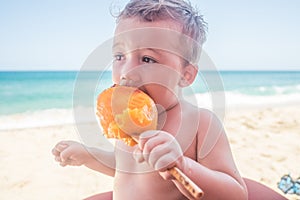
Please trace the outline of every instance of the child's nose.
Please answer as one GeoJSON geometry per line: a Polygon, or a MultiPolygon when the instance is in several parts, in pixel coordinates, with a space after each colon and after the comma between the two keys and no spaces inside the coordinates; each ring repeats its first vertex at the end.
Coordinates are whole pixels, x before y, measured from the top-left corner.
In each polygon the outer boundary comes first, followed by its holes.
{"type": "Polygon", "coordinates": [[[130,86],[135,87],[133,86],[138,86],[138,85],[140,81],[140,77],[138,68],[139,64],[138,62],[133,60],[134,59],[127,59],[122,68],[120,79],[120,84],[123,85],[130,86]]]}

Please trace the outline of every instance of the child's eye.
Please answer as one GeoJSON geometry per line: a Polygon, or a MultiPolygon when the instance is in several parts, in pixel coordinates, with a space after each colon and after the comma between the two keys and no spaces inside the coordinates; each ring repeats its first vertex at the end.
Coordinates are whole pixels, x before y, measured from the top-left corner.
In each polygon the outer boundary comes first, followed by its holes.
{"type": "Polygon", "coordinates": [[[124,55],[120,54],[116,54],[115,56],[114,54],[114,61],[120,61],[124,59],[124,55]]]}
{"type": "Polygon", "coordinates": [[[142,59],[143,62],[148,63],[157,63],[157,61],[147,56],[144,56],[142,59]]]}

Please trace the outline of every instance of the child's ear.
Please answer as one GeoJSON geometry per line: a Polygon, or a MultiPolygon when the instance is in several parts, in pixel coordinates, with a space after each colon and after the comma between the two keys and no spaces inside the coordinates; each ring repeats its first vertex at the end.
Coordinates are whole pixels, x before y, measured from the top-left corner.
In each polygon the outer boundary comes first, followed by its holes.
{"type": "Polygon", "coordinates": [[[183,67],[182,77],[181,78],[179,82],[179,86],[182,87],[186,87],[192,84],[194,81],[196,77],[198,72],[198,68],[191,64],[187,64],[189,65],[183,67]]]}

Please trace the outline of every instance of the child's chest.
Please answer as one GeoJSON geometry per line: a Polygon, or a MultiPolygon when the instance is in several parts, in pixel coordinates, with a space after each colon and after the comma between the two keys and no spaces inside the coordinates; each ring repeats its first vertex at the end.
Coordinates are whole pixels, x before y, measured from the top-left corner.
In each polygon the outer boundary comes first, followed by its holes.
{"type": "MultiPolygon", "coordinates": [[[[185,112],[184,108],[180,110],[175,108],[173,111],[164,114],[164,116],[159,116],[158,129],[159,129],[168,133],[174,136],[174,137],[181,147],[183,154],[188,157],[194,160],[197,160],[197,149],[200,149],[196,146],[198,145],[197,139],[198,135],[199,119],[198,113],[195,111],[185,112]]],[[[146,162],[139,163],[134,159],[133,152],[136,147],[130,147],[119,140],[116,144],[116,159],[117,167],[123,171],[143,173],[153,170],[146,162]]]]}

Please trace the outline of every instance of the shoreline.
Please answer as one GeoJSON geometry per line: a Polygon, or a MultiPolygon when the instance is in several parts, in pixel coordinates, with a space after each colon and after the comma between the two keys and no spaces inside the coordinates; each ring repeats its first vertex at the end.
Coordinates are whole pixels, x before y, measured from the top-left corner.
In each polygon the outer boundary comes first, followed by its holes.
{"type": "MultiPolygon", "coordinates": [[[[58,141],[63,140],[72,140],[81,141],[78,136],[75,124],[64,124],[60,125],[18,129],[0,130],[2,138],[0,141],[1,168],[0,173],[0,196],[6,199],[80,199],[94,194],[111,190],[113,182],[113,178],[98,173],[84,167],[61,167],[54,161],[51,150],[58,141]]],[[[223,122],[232,150],[235,161],[242,176],[253,179],[264,184],[282,194],[277,185],[283,175],[290,174],[293,178],[297,178],[300,174],[300,159],[299,161],[300,148],[298,142],[300,138],[300,106],[299,105],[269,105],[263,108],[259,107],[250,108],[241,110],[237,108],[227,108],[225,117],[223,122]]],[[[96,135],[99,140],[92,139],[95,145],[104,145],[101,142],[101,135],[96,135]]],[[[296,199],[300,197],[296,195],[284,195],[290,199],[296,199]]],[[[87,128],[94,128],[93,124],[87,124],[87,128]]]]}
{"type": "MultiPolygon", "coordinates": [[[[9,114],[0,114],[0,131],[20,129],[33,128],[68,125],[74,124],[74,109],[80,114],[79,120],[84,123],[97,122],[96,115],[90,116],[91,112],[97,113],[96,112],[94,107],[85,107],[82,106],[74,108],[50,108],[9,114]]],[[[270,96],[255,96],[239,95],[225,93],[224,103],[215,102],[221,104],[219,105],[212,106],[212,95],[214,95],[214,102],[219,98],[223,101],[224,93],[205,93],[203,94],[196,94],[190,98],[189,96],[185,96],[185,100],[186,100],[200,108],[216,111],[220,111],[221,114],[226,116],[233,111],[252,111],[252,110],[276,107],[287,107],[300,105],[300,95],[292,94],[294,95],[270,96]]]]}

